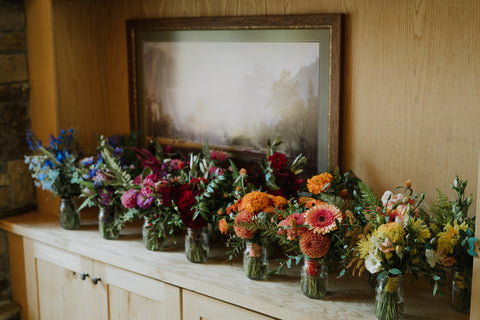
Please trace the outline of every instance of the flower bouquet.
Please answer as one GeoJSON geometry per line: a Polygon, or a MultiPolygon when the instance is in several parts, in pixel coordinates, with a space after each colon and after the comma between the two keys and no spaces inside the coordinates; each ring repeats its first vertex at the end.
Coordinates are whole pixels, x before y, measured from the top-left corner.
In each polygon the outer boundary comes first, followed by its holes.
{"type": "Polygon", "coordinates": [[[303,197],[291,203],[287,211],[288,215],[278,223],[278,229],[277,233],[287,248],[287,266],[290,267],[293,259],[297,264],[304,257],[304,264],[301,273],[301,290],[307,297],[317,299],[322,298],[326,295],[328,286],[328,272],[329,252],[336,246],[335,242],[341,242],[343,229],[342,224],[344,217],[340,209],[333,205],[317,199],[308,197],[303,197]]]}
{"type": "Polygon", "coordinates": [[[207,226],[210,222],[215,229],[218,224],[217,213],[225,207],[229,200],[229,196],[233,188],[232,184],[233,174],[232,170],[236,170],[235,166],[228,158],[227,153],[219,150],[210,150],[207,144],[204,144],[201,155],[197,154],[191,154],[188,169],[187,183],[182,186],[177,204],[182,220],[187,227],[187,234],[185,240],[185,253],[188,260],[195,263],[200,263],[206,261],[208,257],[209,250],[207,226]]]}
{"type": "Polygon", "coordinates": [[[282,143],[278,138],[273,143],[269,140],[267,144],[266,157],[262,159],[261,163],[264,179],[259,179],[256,184],[259,190],[261,190],[273,195],[281,196],[287,199],[297,196],[298,192],[301,188],[304,181],[298,176],[302,174],[307,161],[306,157],[300,154],[288,165],[287,155],[278,151],[282,143]]]}
{"type": "Polygon", "coordinates": [[[426,254],[427,260],[431,267],[435,267],[437,264],[444,268],[451,268],[451,280],[449,289],[450,297],[450,303],[453,309],[460,312],[468,313],[470,309],[471,291],[471,284],[473,261],[473,257],[477,256],[474,246],[478,239],[474,236],[475,228],[475,217],[468,217],[468,211],[472,201],[472,196],[465,197],[465,189],[467,185],[467,181],[456,177],[451,187],[455,191],[457,198],[453,201],[449,200],[447,196],[438,189],[438,198],[430,210],[433,214],[430,223],[434,236],[429,244],[426,254]]]}
{"type": "Polygon", "coordinates": [[[280,196],[276,196],[257,191],[246,193],[243,197],[227,208],[227,212],[233,221],[229,223],[222,219],[221,228],[223,230],[232,224],[235,234],[228,240],[228,246],[233,248],[229,257],[230,261],[242,247],[245,247],[244,256],[244,271],[247,277],[254,280],[262,280],[267,278],[268,274],[268,253],[266,245],[270,241],[276,241],[276,224],[279,218],[277,211],[285,209],[288,203],[286,199],[280,196]]]}
{"type": "Polygon", "coordinates": [[[131,174],[135,167],[135,163],[127,164],[124,145],[128,144],[124,136],[112,136],[107,139],[100,135],[97,148],[99,153],[95,156],[90,156],[85,158],[80,161],[81,165],[72,179],[83,187],[80,195],[84,200],[79,209],[95,206],[99,208],[99,232],[104,239],[115,239],[119,237],[120,231],[123,225],[121,218],[121,205],[120,196],[117,192],[113,184],[114,180],[114,175],[108,168],[102,156],[101,152],[108,153],[122,165],[122,170],[131,174]]]}
{"type": "Polygon", "coordinates": [[[172,236],[176,229],[183,227],[180,218],[172,206],[172,191],[176,190],[178,183],[178,177],[174,175],[174,170],[170,167],[162,167],[162,165],[173,160],[165,158],[162,152],[158,152],[159,146],[155,145],[156,149],[155,155],[146,149],[134,149],[141,164],[142,173],[133,178],[131,173],[125,170],[117,157],[114,158],[107,150],[102,150],[101,154],[109,171],[111,172],[114,180],[111,184],[115,188],[115,192],[121,196],[121,204],[125,210],[118,222],[122,224],[137,218],[144,218],[144,223],[142,233],[143,243],[148,250],[162,250],[167,236],[172,236]]]}
{"type": "Polygon", "coordinates": [[[431,237],[431,233],[425,221],[425,215],[420,206],[425,195],[412,194],[411,181],[407,181],[402,193],[393,194],[389,191],[385,192],[380,202],[365,184],[360,184],[361,192],[365,214],[370,222],[361,235],[356,248],[357,255],[350,265],[361,272],[366,269],[372,274],[377,274],[376,301],[376,315],[378,319],[385,320],[402,319],[404,310],[403,283],[403,275],[412,274],[416,278],[420,275],[435,281],[440,280],[427,263],[425,257],[425,247],[431,237]]]}
{"type": "Polygon", "coordinates": [[[61,199],[60,212],[60,223],[63,228],[68,229],[78,229],[80,222],[80,216],[71,198],[80,194],[79,184],[72,183],[72,178],[76,172],[77,168],[77,159],[79,151],[77,142],[74,136],[74,130],[69,128],[68,132],[61,130],[60,134],[57,138],[50,134],[50,146],[43,146],[41,141],[36,137],[31,130],[27,130],[27,139],[30,149],[36,153],[30,156],[25,156],[25,162],[28,166],[34,179],[35,185],[52,193],[54,196],[59,195],[61,199]]]}

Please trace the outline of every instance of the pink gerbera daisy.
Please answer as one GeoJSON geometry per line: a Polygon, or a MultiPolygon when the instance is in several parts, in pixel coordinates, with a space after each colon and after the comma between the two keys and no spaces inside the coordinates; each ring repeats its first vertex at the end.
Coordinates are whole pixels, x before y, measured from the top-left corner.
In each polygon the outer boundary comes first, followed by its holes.
{"type": "Polygon", "coordinates": [[[342,213],[338,208],[332,205],[328,204],[324,204],[313,207],[305,213],[305,224],[309,225],[311,230],[316,233],[321,234],[326,234],[338,228],[336,225],[335,220],[342,222],[343,218],[342,213]]]}

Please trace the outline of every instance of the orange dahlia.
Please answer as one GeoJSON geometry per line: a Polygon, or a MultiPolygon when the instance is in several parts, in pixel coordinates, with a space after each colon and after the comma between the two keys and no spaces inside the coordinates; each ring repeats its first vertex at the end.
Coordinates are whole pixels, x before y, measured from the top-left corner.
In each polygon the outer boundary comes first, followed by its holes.
{"type": "Polygon", "coordinates": [[[256,230],[247,229],[243,226],[240,226],[239,222],[250,223],[252,222],[255,216],[255,214],[249,211],[245,210],[239,212],[237,216],[235,217],[234,230],[237,235],[241,238],[246,239],[252,239],[256,231],[256,230]]]}
{"type": "Polygon", "coordinates": [[[340,223],[343,219],[342,212],[336,207],[332,205],[328,204],[321,204],[323,205],[313,207],[305,213],[305,220],[306,224],[310,226],[310,229],[314,231],[315,233],[324,234],[328,233],[333,230],[337,229],[336,225],[335,220],[339,220],[340,223]]]}
{"type": "Polygon", "coordinates": [[[299,242],[300,248],[303,253],[310,258],[320,258],[324,256],[328,253],[330,246],[330,240],[329,236],[321,234],[316,233],[311,230],[308,230],[303,233],[301,237],[299,242]]]}
{"type": "Polygon", "coordinates": [[[269,199],[268,194],[261,192],[257,191],[255,191],[247,194],[242,198],[241,203],[239,206],[239,210],[246,210],[251,212],[255,212],[257,213],[263,210],[267,207],[269,206],[269,199]]]}
{"type": "Polygon", "coordinates": [[[307,187],[309,191],[313,194],[317,194],[325,190],[330,184],[333,179],[333,177],[330,173],[326,172],[319,175],[314,176],[311,178],[307,180],[307,187]]]}

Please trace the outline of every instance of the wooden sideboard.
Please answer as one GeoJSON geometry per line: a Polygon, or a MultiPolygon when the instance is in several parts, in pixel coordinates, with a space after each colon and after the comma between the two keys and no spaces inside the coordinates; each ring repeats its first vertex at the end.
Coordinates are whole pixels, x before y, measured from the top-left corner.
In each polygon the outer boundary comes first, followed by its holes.
{"type": "MultiPolygon", "coordinates": [[[[365,278],[337,279],[334,274],[329,276],[329,292],[324,300],[313,300],[306,297],[300,292],[298,270],[290,269],[286,275],[274,276],[265,281],[254,281],[246,278],[241,268],[241,261],[236,261],[231,265],[225,262],[225,248],[220,244],[214,246],[207,264],[196,264],[188,262],[180,245],[161,252],[150,252],[145,249],[141,241],[141,229],[137,226],[132,226],[122,231],[120,238],[116,240],[105,240],[100,237],[95,219],[84,219],[79,230],[71,231],[62,229],[59,225],[57,216],[39,212],[32,212],[0,221],[0,227],[9,232],[9,243],[13,300],[22,307],[22,319],[151,319],[155,318],[171,320],[272,319],[374,319],[374,291],[365,278]]],[[[468,319],[468,315],[457,313],[449,308],[446,297],[432,297],[430,288],[419,286],[412,287],[406,284],[405,319],[468,319]]]]}

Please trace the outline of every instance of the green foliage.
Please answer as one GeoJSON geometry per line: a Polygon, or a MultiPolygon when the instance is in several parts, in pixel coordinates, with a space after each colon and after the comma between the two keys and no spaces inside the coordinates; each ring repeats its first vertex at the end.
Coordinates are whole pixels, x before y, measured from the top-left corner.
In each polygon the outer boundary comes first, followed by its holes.
{"type": "Polygon", "coordinates": [[[376,210],[380,203],[372,189],[362,182],[359,182],[358,186],[360,191],[360,200],[365,212],[371,215],[375,215],[376,214],[376,210]]]}

